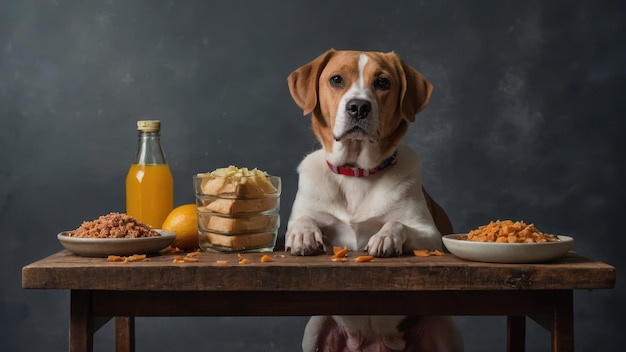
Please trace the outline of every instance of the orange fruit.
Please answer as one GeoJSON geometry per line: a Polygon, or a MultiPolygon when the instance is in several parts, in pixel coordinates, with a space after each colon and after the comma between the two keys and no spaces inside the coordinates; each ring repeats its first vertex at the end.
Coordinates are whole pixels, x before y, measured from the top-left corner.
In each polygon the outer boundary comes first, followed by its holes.
{"type": "Polygon", "coordinates": [[[173,209],[165,219],[161,228],[168,231],[172,231],[176,233],[176,237],[174,241],[171,245],[172,248],[187,249],[195,248],[199,246],[199,241],[196,204],[184,204],[173,209]]]}

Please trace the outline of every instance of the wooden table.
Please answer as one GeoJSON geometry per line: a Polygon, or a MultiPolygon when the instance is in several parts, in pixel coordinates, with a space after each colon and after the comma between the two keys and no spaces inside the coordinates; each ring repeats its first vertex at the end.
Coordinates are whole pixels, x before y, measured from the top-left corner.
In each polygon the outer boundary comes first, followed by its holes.
{"type": "MultiPolygon", "coordinates": [[[[116,320],[116,351],[134,351],[134,316],[292,316],[336,314],[465,315],[507,315],[508,351],[524,351],[525,317],[530,317],[550,331],[553,351],[574,351],[573,289],[613,289],[615,282],[615,267],[588,259],[574,252],[555,262],[544,264],[495,264],[466,261],[451,255],[425,257],[407,256],[396,258],[378,258],[368,263],[346,262],[332,262],[330,256],[299,257],[270,252],[273,262],[261,263],[261,253],[243,254],[251,263],[240,265],[236,254],[201,253],[198,263],[173,263],[173,255],[154,256],[147,260],[126,263],[109,262],[104,258],[84,258],[62,251],[24,267],[22,273],[22,286],[29,289],[71,289],[70,351],[92,351],[94,332],[114,316],[116,320]]],[[[350,253],[352,259],[358,254],[350,253]]]]}

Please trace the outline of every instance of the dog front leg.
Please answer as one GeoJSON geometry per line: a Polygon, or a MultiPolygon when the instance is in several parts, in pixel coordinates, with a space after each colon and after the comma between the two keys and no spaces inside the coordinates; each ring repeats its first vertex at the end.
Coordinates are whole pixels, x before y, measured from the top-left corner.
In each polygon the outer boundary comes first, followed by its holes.
{"type": "Polygon", "coordinates": [[[405,239],[405,226],[401,223],[395,221],[391,221],[384,224],[380,230],[370,238],[365,249],[370,255],[377,257],[385,257],[398,256],[402,255],[402,250],[405,239]]]}
{"type": "Polygon", "coordinates": [[[442,246],[440,236],[434,227],[429,231],[419,231],[396,221],[391,221],[384,224],[382,228],[374,235],[370,238],[365,249],[370,255],[377,257],[384,257],[399,256],[406,252],[410,252],[416,249],[441,250],[442,246]]]}
{"type": "Polygon", "coordinates": [[[285,249],[293,254],[298,255],[313,255],[323,253],[324,251],[322,234],[320,229],[316,222],[309,216],[301,216],[288,227],[286,237],[285,249]]]}

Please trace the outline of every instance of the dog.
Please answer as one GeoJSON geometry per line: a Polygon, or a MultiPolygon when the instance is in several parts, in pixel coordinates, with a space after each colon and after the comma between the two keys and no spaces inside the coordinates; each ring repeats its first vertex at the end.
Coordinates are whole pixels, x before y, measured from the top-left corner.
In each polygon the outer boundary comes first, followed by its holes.
{"type": "MultiPolygon", "coordinates": [[[[411,253],[415,249],[442,250],[441,234],[452,233],[452,226],[444,211],[422,188],[420,159],[412,149],[401,142],[410,124],[429,101],[433,88],[426,78],[415,69],[409,66],[395,53],[344,51],[330,49],[310,62],[298,68],[288,76],[289,93],[305,115],[311,115],[312,130],[322,147],[307,155],[298,166],[299,181],[285,236],[285,250],[295,255],[313,255],[332,252],[333,246],[346,247],[353,251],[365,251],[375,257],[390,257],[411,253]]],[[[462,351],[462,337],[453,321],[447,317],[359,316],[313,316],[306,325],[302,343],[303,351],[462,351]]]]}

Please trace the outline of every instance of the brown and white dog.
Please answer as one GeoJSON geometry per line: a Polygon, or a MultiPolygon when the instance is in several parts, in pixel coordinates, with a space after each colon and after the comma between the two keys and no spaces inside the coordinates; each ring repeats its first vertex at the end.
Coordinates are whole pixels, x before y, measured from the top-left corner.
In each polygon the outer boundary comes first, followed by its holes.
{"type": "MultiPolygon", "coordinates": [[[[416,249],[442,250],[441,234],[453,232],[446,214],[428,195],[422,187],[420,158],[411,148],[401,143],[409,125],[430,100],[432,86],[418,71],[407,65],[394,53],[339,51],[331,49],[289,75],[288,80],[291,96],[306,115],[311,114],[312,129],[323,147],[305,157],[298,168],[299,182],[285,237],[285,249],[295,255],[313,255],[332,251],[333,246],[345,246],[354,251],[365,251],[376,257],[398,256],[416,249]]],[[[462,351],[462,337],[450,317],[358,316],[317,316],[311,318],[305,330],[302,346],[304,351],[462,351]]]]}

